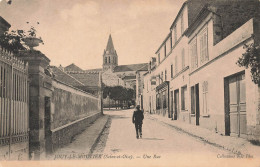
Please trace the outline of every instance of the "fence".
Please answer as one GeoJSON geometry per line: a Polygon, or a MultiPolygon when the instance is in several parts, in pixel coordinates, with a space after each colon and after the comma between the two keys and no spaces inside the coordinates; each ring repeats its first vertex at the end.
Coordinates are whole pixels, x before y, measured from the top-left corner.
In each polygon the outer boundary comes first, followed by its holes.
{"type": "Polygon", "coordinates": [[[0,159],[27,159],[28,157],[29,124],[28,93],[28,65],[22,61],[13,56],[13,54],[7,51],[0,46],[0,159]]]}

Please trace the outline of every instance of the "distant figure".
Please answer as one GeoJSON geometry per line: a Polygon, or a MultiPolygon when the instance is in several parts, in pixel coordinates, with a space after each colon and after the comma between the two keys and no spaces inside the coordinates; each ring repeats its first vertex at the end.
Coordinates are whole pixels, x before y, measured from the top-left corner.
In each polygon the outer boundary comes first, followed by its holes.
{"type": "Polygon", "coordinates": [[[143,112],[144,111],[140,110],[140,106],[138,105],[137,104],[136,109],[133,114],[132,121],[135,125],[136,133],[136,137],[138,140],[139,136],[139,134],[141,139],[142,137],[142,126],[144,117],[143,112]]]}

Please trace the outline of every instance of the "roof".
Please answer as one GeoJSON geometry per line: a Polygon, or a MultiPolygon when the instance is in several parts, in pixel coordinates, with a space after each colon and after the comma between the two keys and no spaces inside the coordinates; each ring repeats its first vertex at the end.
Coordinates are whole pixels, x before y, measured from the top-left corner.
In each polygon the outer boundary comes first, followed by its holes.
{"type": "Polygon", "coordinates": [[[112,39],[111,34],[109,36],[108,42],[106,47],[106,51],[108,51],[108,53],[115,53],[115,51],[112,39]]]}
{"type": "Polygon", "coordinates": [[[137,70],[138,71],[148,71],[148,63],[144,65],[144,66],[137,70]]]}
{"type": "MultiPolygon", "coordinates": [[[[0,16],[0,23],[2,23],[3,24],[8,28],[12,27],[11,26],[4,18],[0,16]]],[[[2,24],[0,24],[0,25],[1,25],[2,24]]]]}
{"type": "Polygon", "coordinates": [[[93,86],[97,87],[99,84],[99,73],[95,73],[80,72],[76,73],[70,73],[70,75],[77,79],[79,81],[85,85],[83,86],[93,86]]]}
{"type": "Polygon", "coordinates": [[[140,63],[142,64],[137,64],[123,65],[117,66],[114,68],[114,72],[119,72],[132,71],[136,71],[149,64],[147,63],[140,63]]]}
{"type": "Polygon", "coordinates": [[[93,69],[83,70],[86,72],[100,72],[104,69],[100,68],[96,68],[98,69],[93,69]]]}
{"type": "Polygon", "coordinates": [[[55,66],[51,66],[52,71],[54,74],[54,78],[59,81],[72,86],[83,86],[84,84],[79,81],[72,76],[63,71],[57,67],[55,66]]]}
{"type": "Polygon", "coordinates": [[[136,76],[125,76],[121,79],[126,80],[136,79],[136,76]]]}
{"type": "Polygon", "coordinates": [[[175,19],[172,24],[170,28],[171,29],[172,29],[177,20],[177,19],[181,13],[183,9],[187,3],[187,1],[185,1],[182,6],[177,15],[175,18],[175,19]]]}
{"type": "Polygon", "coordinates": [[[64,68],[65,71],[84,71],[82,69],[77,66],[73,63],[64,68]]]}
{"type": "Polygon", "coordinates": [[[189,27],[186,33],[186,35],[190,35],[194,29],[195,28],[200,24],[203,19],[208,16],[209,13],[213,13],[220,17],[221,18],[222,28],[222,38],[224,38],[230,34],[235,30],[242,25],[247,21],[253,17],[255,17],[259,16],[259,9],[260,5],[259,1],[255,0],[239,1],[241,0],[233,1],[226,1],[216,0],[214,1],[210,1],[206,4],[198,11],[196,16],[194,16],[192,22],[189,23],[189,27]]]}
{"type": "Polygon", "coordinates": [[[203,9],[202,9],[198,15],[191,24],[188,28],[185,34],[189,37],[194,30],[194,28],[198,26],[198,24],[199,26],[203,18],[207,17],[207,15],[211,12],[208,8],[208,5],[205,5],[203,9]]]}

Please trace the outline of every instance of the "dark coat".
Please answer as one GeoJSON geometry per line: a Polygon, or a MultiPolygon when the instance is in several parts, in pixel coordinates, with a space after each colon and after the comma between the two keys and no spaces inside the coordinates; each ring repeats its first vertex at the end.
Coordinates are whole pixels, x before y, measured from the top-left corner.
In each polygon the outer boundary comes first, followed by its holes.
{"type": "Polygon", "coordinates": [[[142,124],[142,122],[144,118],[143,111],[141,110],[138,110],[134,111],[132,118],[132,122],[138,124],[142,124]]]}

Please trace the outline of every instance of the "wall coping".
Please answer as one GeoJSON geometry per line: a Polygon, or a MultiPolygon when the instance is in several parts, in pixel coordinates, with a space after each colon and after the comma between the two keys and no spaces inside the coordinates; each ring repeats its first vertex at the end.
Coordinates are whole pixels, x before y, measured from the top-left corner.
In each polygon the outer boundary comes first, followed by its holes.
{"type": "Polygon", "coordinates": [[[53,133],[65,128],[70,126],[83,120],[91,117],[101,113],[102,112],[98,112],[98,113],[93,114],[82,118],[78,120],[72,122],[62,126],[54,129],[50,131],[54,132],[53,133]]]}
{"type": "MultiPolygon", "coordinates": [[[[53,77],[53,81],[57,83],[68,87],[75,90],[76,91],[78,91],[85,94],[87,96],[91,96],[91,98],[94,98],[98,100],[99,99],[98,96],[96,96],[92,94],[87,92],[80,89],[67,84],[58,80],[54,78],[53,77]]],[[[56,88],[57,88],[59,87],[55,87],[53,83],[53,87],[56,88]]],[[[58,88],[61,89],[63,88],[58,88]]]]}

